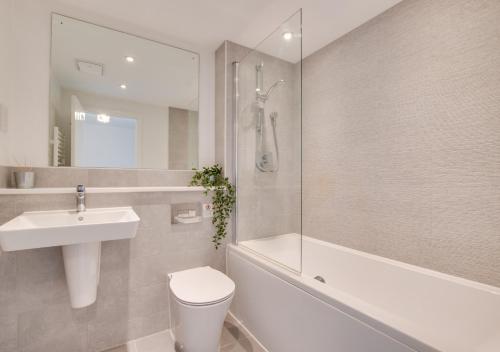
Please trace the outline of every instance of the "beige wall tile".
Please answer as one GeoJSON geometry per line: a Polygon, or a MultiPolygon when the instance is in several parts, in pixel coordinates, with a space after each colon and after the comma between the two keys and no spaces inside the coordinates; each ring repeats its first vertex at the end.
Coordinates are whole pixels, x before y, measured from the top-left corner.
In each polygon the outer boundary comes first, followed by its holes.
{"type": "Polygon", "coordinates": [[[194,171],[172,170],[138,170],[138,186],[163,186],[167,185],[172,186],[187,186],[191,180],[194,171]]]}
{"type": "Polygon", "coordinates": [[[34,168],[35,176],[35,186],[43,188],[44,187],[75,187],[79,184],[88,184],[88,169],[80,168],[65,168],[67,167],[52,168],[34,168]]]}
{"type": "Polygon", "coordinates": [[[13,315],[17,312],[17,301],[16,297],[17,285],[17,259],[15,254],[10,252],[5,252],[0,254],[0,316],[5,316],[5,317],[13,315]]]}
{"type": "Polygon", "coordinates": [[[16,314],[12,314],[8,315],[0,313],[0,352],[14,352],[18,351],[18,338],[17,340],[18,333],[17,329],[18,325],[18,319],[16,314]]]}
{"type": "Polygon", "coordinates": [[[168,148],[168,168],[171,170],[191,170],[193,167],[198,169],[198,112],[179,108],[169,107],[168,148]]]}
{"type": "Polygon", "coordinates": [[[105,169],[89,169],[88,174],[88,182],[87,186],[92,187],[123,187],[132,186],[130,187],[138,186],[138,171],[136,170],[105,169]]]}
{"type": "Polygon", "coordinates": [[[20,213],[28,211],[56,210],[76,209],[76,199],[75,195],[71,194],[64,194],[60,195],[19,195],[14,197],[16,213],[20,214],[20,213]]]}
{"type": "Polygon", "coordinates": [[[6,188],[10,186],[10,167],[0,166],[0,188],[6,188]]]}
{"type": "MultiPolygon", "coordinates": [[[[83,184],[89,187],[114,187],[137,186],[188,186],[194,171],[184,170],[124,169],[94,169],[67,167],[42,167],[32,169],[35,173],[35,187],[45,188],[46,187],[75,187],[79,184],[83,184]]],[[[11,178],[13,167],[0,166],[0,188],[11,187],[11,178]]]]}
{"type": "MultiPolygon", "coordinates": [[[[97,301],[94,305],[82,310],[71,310],[60,247],[0,253],[0,352],[33,351],[100,351],[123,344],[130,340],[151,334],[169,328],[169,319],[167,273],[169,269],[182,270],[199,265],[211,265],[224,270],[225,250],[214,251],[211,241],[213,229],[209,219],[199,226],[171,228],[170,203],[207,202],[208,198],[199,193],[190,192],[175,194],[161,193],[87,194],[87,204],[88,208],[99,207],[132,206],[142,219],[135,239],[103,242],[101,258],[101,273],[97,301]]],[[[86,186],[158,185],[186,185],[193,172],[157,172],[153,170],[130,171],[124,170],[89,170],[89,180],[86,186]],[[91,176],[95,180],[102,177],[99,182],[90,180],[91,176]]],[[[76,205],[74,194],[62,195],[0,196],[0,222],[4,223],[24,211],[59,209],[74,209],[76,205]]],[[[41,172],[41,179],[54,177],[53,182],[45,185],[56,188],[60,179],[66,187],[81,181],[82,174],[80,170],[73,172],[66,170],[52,169],[41,172]],[[63,174],[69,179],[62,180],[63,174]]]]}
{"type": "Polygon", "coordinates": [[[20,314],[18,322],[19,336],[19,350],[33,352],[37,351],[42,352],[50,351],[65,352],[69,351],[82,352],[86,351],[87,347],[87,313],[85,309],[77,310],[72,310],[68,304],[64,303],[47,306],[46,307],[20,314]]]}
{"type": "MultiPolygon", "coordinates": [[[[0,196],[0,224],[3,224],[20,214],[20,213],[16,208],[16,202],[19,198],[15,196],[0,196]]],[[[0,248],[0,252],[1,254],[1,250],[0,248]]]]}
{"type": "Polygon", "coordinates": [[[16,262],[16,254],[5,252],[0,254],[0,352],[9,352],[17,350],[17,300],[16,295],[17,291],[16,262]]]}

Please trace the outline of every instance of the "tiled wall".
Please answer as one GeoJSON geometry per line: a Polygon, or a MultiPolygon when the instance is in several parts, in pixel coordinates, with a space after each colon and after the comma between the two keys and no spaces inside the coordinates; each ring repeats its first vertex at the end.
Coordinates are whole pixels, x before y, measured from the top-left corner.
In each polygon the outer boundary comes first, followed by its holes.
{"type": "Polygon", "coordinates": [[[198,115],[197,111],[182,109],[173,107],[169,107],[168,130],[168,169],[173,170],[190,170],[193,168],[197,168],[198,162],[198,115]]]}
{"type": "Polygon", "coordinates": [[[500,25],[500,2],[496,0],[406,0],[380,16],[306,58],[303,64],[304,134],[304,214],[304,234],[350,247],[500,287],[500,25]]]}
{"type": "MultiPolygon", "coordinates": [[[[79,184],[83,184],[89,187],[113,187],[156,186],[184,186],[188,185],[194,172],[183,170],[165,170],[143,169],[103,169],[97,168],[93,169],[64,167],[52,167],[42,168],[38,167],[31,170],[35,172],[35,187],[39,188],[48,187],[75,187],[79,184]]],[[[12,172],[17,169],[14,167],[10,167],[0,166],[0,188],[13,187],[12,172]]]]}
{"type": "MultiPolygon", "coordinates": [[[[170,326],[169,317],[167,273],[202,265],[209,265],[224,271],[225,261],[225,247],[216,251],[211,243],[212,227],[209,219],[200,224],[170,225],[170,206],[176,203],[203,202],[207,199],[200,193],[181,193],[87,194],[87,207],[132,206],[141,219],[139,230],[135,239],[104,242],[102,248],[101,273],[97,302],[88,308],[72,309],[69,300],[60,247],[0,253],[0,352],[63,352],[100,351],[123,343],[129,340],[166,329],[170,326]]],[[[72,186],[82,182],[90,186],[186,185],[192,172],[141,170],[108,170],[52,169],[36,169],[39,186],[72,186]]],[[[26,210],[75,209],[75,196],[70,194],[63,195],[0,196],[0,223],[3,223],[26,210]]],[[[8,171],[0,166],[0,176],[8,176],[8,171]]]]}

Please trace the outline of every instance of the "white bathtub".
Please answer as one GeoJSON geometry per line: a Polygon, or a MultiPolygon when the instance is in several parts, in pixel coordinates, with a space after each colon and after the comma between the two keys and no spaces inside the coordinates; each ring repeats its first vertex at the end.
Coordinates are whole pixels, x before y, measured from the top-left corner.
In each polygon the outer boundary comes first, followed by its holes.
{"type": "Polygon", "coordinates": [[[288,234],[271,238],[243,242],[243,246],[228,246],[228,274],[236,283],[237,288],[231,311],[235,317],[243,323],[270,352],[369,352],[447,351],[454,352],[500,352],[500,289],[346,248],[304,236],[300,250],[300,235],[288,234]],[[300,269],[300,262],[295,258],[302,252],[302,275],[297,274],[247,249],[248,247],[280,262],[285,262],[296,269],[300,269]],[[312,278],[317,275],[323,276],[325,284],[312,278]]]}

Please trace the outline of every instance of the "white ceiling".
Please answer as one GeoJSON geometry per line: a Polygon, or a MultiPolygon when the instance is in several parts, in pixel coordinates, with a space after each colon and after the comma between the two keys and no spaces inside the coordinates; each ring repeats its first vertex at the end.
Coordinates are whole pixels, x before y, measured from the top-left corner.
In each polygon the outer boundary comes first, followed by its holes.
{"type": "Polygon", "coordinates": [[[250,46],[254,45],[259,42],[275,29],[279,27],[279,23],[302,7],[303,57],[306,57],[326,45],[344,35],[402,1],[403,0],[274,0],[269,2],[268,6],[255,17],[252,24],[239,33],[234,39],[235,42],[250,46]]]}
{"type": "Polygon", "coordinates": [[[62,3],[87,11],[110,17],[161,33],[173,39],[191,44],[201,48],[215,49],[225,40],[231,40],[243,45],[254,47],[293,13],[299,9],[303,8],[303,53],[305,57],[393,6],[402,0],[143,0],[139,1],[135,0],[58,0],[62,3]]]}
{"type": "Polygon", "coordinates": [[[197,54],[84,22],[59,15],[53,15],[52,22],[52,72],[61,87],[104,95],[159,106],[170,106],[192,110],[198,110],[198,84],[199,58],[197,54]],[[77,60],[104,65],[103,76],[78,71],[76,64],[77,60]],[[125,56],[132,56],[136,60],[132,63],[127,63],[125,56]],[[119,87],[123,82],[128,87],[124,90],[119,87]]]}

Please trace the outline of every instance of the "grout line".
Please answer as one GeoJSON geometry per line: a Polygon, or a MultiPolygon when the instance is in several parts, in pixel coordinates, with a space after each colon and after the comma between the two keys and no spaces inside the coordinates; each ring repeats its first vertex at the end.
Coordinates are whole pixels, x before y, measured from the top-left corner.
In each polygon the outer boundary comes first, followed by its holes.
{"type": "Polygon", "coordinates": [[[152,334],[145,336],[129,341],[129,343],[133,343],[136,344],[136,342],[139,342],[145,339],[147,339],[157,335],[168,333],[170,333],[170,329],[165,329],[167,330],[162,330],[152,334]]]}

